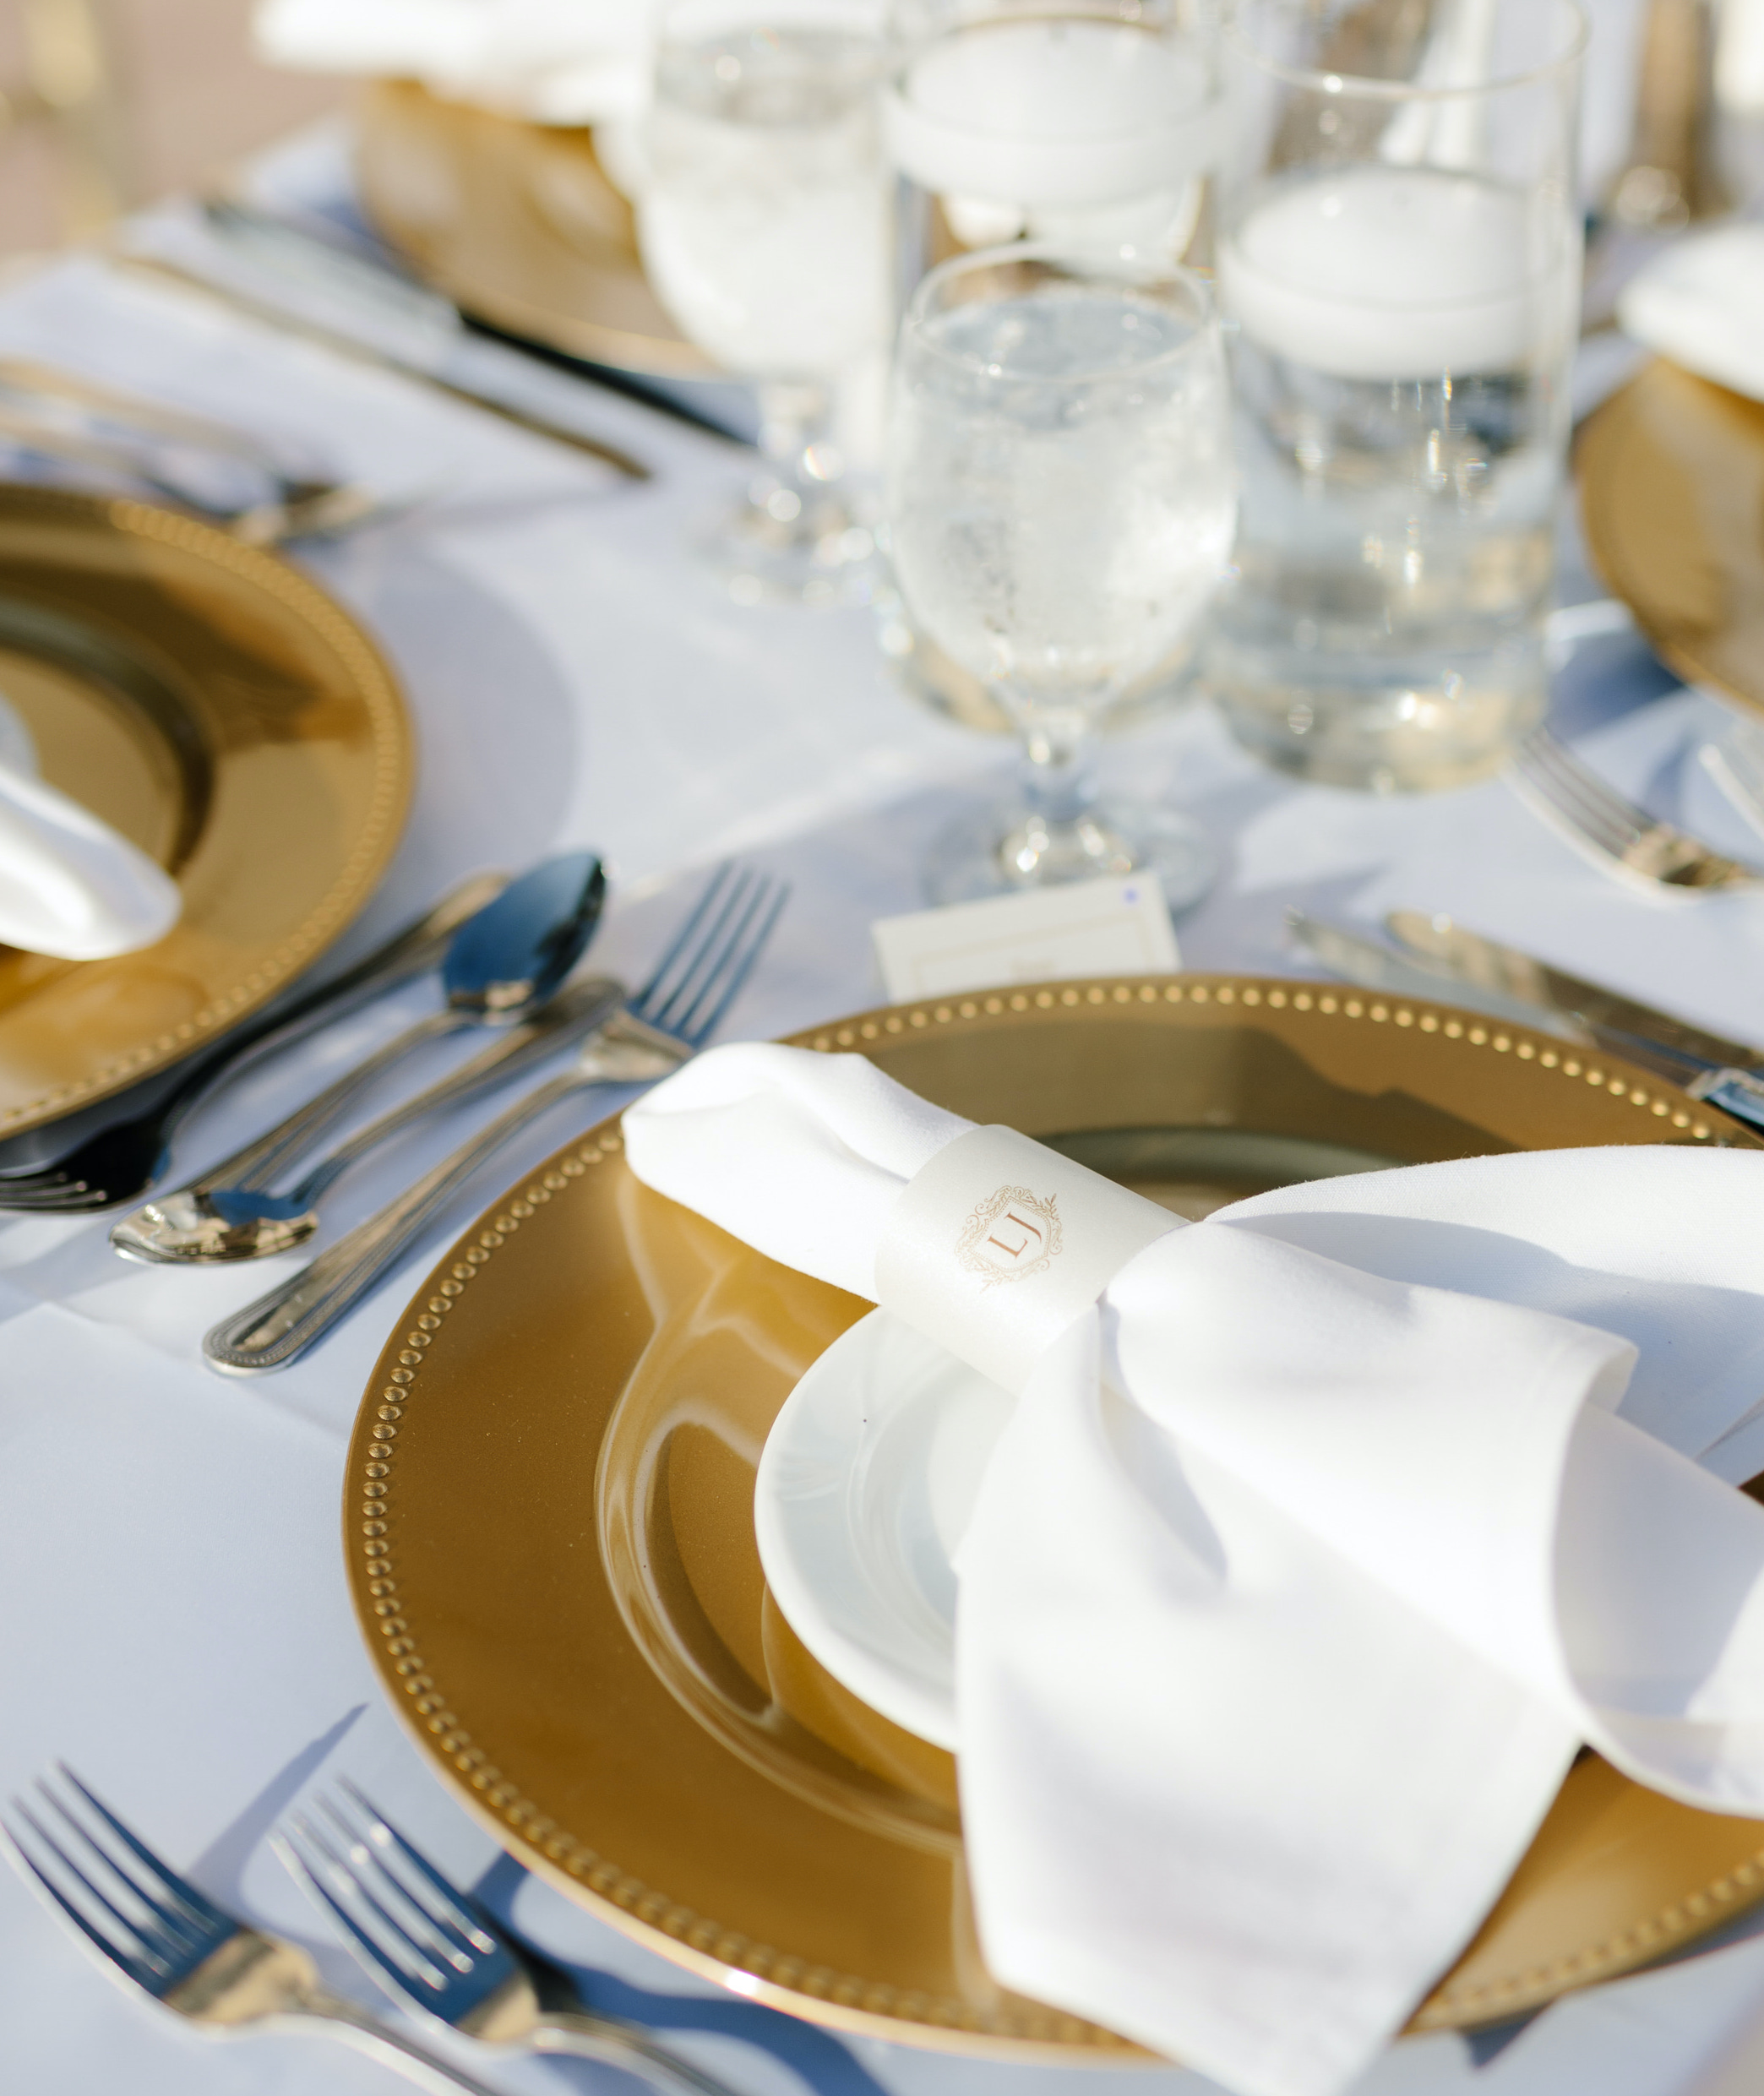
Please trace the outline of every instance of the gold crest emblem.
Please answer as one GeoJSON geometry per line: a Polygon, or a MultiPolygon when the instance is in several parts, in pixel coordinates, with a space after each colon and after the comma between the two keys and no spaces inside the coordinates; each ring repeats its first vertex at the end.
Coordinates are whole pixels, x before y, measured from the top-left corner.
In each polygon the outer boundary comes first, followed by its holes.
{"type": "Polygon", "coordinates": [[[963,1268],[981,1277],[983,1287],[1026,1278],[1046,1269],[1062,1248],[1062,1229],[1055,1195],[1041,1199],[1022,1186],[1004,1186],[978,1205],[965,1222],[955,1244],[956,1257],[963,1268]]]}

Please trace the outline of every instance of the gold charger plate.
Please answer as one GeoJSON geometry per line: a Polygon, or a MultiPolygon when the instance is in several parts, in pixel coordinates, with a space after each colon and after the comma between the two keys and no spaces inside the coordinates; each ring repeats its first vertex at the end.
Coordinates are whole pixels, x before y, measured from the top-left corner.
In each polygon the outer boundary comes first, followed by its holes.
{"type": "Polygon", "coordinates": [[[1657,359],[1590,416],[1576,442],[1576,461],[1586,536],[1594,565],[1608,588],[1631,607],[1641,629],[1662,658],[1685,680],[1709,682],[1754,706],[1764,707],[1764,406],[1657,359]]]}
{"type": "Polygon", "coordinates": [[[155,946],[109,960],[74,963],[0,946],[0,1134],[19,1134],[117,1091],[180,1059],[268,1000],[340,934],[368,898],[397,843],[412,781],[411,735],[400,693],[374,646],[332,600],[286,563],[180,515],[133,503],[0,483],[0,691],[33,735],[43,776],[129,837],[174,874],[184,898],[181,922],[155,946]]]}
{"type": "MultiPolygon", "coordinates": [[[[800,1374],[868,1304],[775,1264],[634,1180],[611,1121],[569,1144],[477,1222],[426,1279],[378,1362],[348,1458],[344,1540],[357,1609],[389,1694],[446,1781],[520,1859],[631,1935],[752,1999],[851,2031],[1015,2060],[1141,2057],[1112,2034],[1000,1990],[985,1971],[969,1914],[951,1758],[889,1724],[817,1667],[766,1593],[752,1529],[753,1473],[770,1422],[800,1374]]],[[[817,1050],[862,1049],[901,1081],[956,1112],[1025,1129],[1191,1215],[1283,1179],[1518,1148],[1655,1141],[1759,1143],[1754,1137],[1635,1069],[1464,1013],[1300,984],[1228,977],[1098,981],[896,1008],[797,1037],[817,1050]]],[[[1638,1788],[1589,1755],[1573,1768],[1534,1845],[1472,1946],[1416,2013],[1418,2030],[1494,2022],[1683,1946],[1764,1893],[1764,1825],[1696,1812],[1638,1788]]]]}
{"type": "Polygon", "coordinates": [[[466,311],[492,325],[604,366],[648,375],[697,378],[721,376],[709,358],[682,338],[649,287],[640,263],[632,209],[601,169],[590,129],[547,127],[440,100],[415,83],[388,82],[366,89],[357,106],[356,162],[360,200],[374,226],[427,280],[466,311]]]}

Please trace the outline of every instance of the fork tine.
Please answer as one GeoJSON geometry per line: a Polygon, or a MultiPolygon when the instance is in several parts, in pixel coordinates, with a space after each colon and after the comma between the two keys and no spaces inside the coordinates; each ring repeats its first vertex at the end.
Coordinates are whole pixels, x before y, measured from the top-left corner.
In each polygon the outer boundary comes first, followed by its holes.
{"type": "Polygon", "coordinates": [[[1542,761],[1522,761],[1517,768],[1517,779],[1523,788],[1528,788],[1540,812],[1555,818],[1603,857],[1620,859],[1625,848],[1633,841],[1634,833],[1626,826],[1614,825],[1601,810],[1585,808],[1565,784],[1542,761]]]}
{"type": "MultiPolygon", "coordinates": [[[[15,1859],[105,1957],[119,1966],[133,1981],[149,1992],[158,1994],[169,1969],[163,1963],[150,1962],[139,1951],[131,1950],[110,1938],[37,1862],[10,1823],[0,1818],[0,1827],[15,1859]]],[[[14,1799],[14,1808],[28,1820],[31,1819],[20,1803],[14,1799]]]]}
{"type": "MultiPolygon", "coordinates": [[[[726,958],[727,967],[721,994],[708,1013],[688,1021],[684,1031],[690,1043],[695,1049],[711,1036],[744,985],[763,953],[790,893],[788,885],[776,883],[768,899],[763,891],[754,907],[761,912],[755,923],[753,912],[745,922],[752,926],[744,950],[739,950],[732,945],[726,958]]],[[[714,982],[706,985],[704,995],[710,995],[715,987],[714,982]]]]}
{"type": "MultiPolygon", "coordinates": [[[[449,1921],[472,1947],[487,1953],[497,1948],[497,1939],[486,1930],[478,1914],[419,1850],[394,1826],[348,1778],[339,1778],[339,1787],[365,1821],[370,1843],[390,1847],[433,1895],[435,1906],[442,1911],[434,1918],[449,1921]]],[[[427,1901],[418,1901],[426,1912],[433,1912],[427,1901]]]]}
{"type": "Polygon", "coordinates": [[[718,895],[716,909],[700,913],[705,921],[695,943],[679,962],[674,980],[662,987],[665,993],[652,1004],[644,1005],[640,1015],[647,1023],[678,1034],[681,1030],[679,1015],[683,1004],[694,993],[694,984],[705,969],[714,966],[726,941],[726,928],[741,910],[755,878],[749,868],[738,871],[732,880],[718,895]]]}
{"type": "Polygon", "coordinates": [[[1537,768],[1533,772],[1559,805],[1583,821],[1629,843],[1656,826],[1652,817],[1615,792],[1578,760],[1559,740],[1543,730],[1528,738],[1524,752],[1537,768]]]}
{"type": "MultiPolygon", "coordinates": [[[[369,1901],[415,1945],[435,1951],[460,1973],[469,1974],[476,1962],[477,1947],[466,1930],[448,1916],[433,1914],[425,1901],[377,1854],[372,1837],[362,1834],[349,1821],[335,1798],[325,1796],[318,1800],[322,1810],[344,1842],[346,1854],[336,1859],[339,1867],[348,1871],[362,1897],[369,1901]],[[420,1925],[415,1930],[392,1913],[393,1907],[413,1915],[420,1925]]],[[[494,1949],[494,1942],[486,1940],[483,1948],[494,1949]]]]}
{"type": "Polygon", "coordinates": [[[439,1999],[448,1984],[448,1977],[411,1939],[406,1930],[367,1892],[348,1865],[333,1851],[309,1821],[297,1817],[270,1838],[273,1848],[302,1886],[327,1909],[357,1952],[395,1994],[407,1992],[414,1983],[439,1999]],[[382,1920],[399,1956],[325,1881],[333,1875],[346,1884],[382,1920]],[[319,1859],[317,1867],[303,1850],[302,1845],[319,1859]]]}
{"type": "MultiPolygon", "coordinates": [[[[166,1891],[201,1925],[201,1935],[229,1934],[236,1925],[194,1886],[175,1872],[129,1828],[63,1762],[55,1764],[59,1774],[138,1860],[154,1874],[166,1891]]],[[[172,1925],[188,1929],[95,1841],[84,1827],[79,1830],[116,1875],[172,1925]]],[[[52,1795],[40,1781],[39,1787],[53,1803],[52,1795]]],[[[57,1807],[68,1818],[64,1807],[57,1807]]]]}
{"type": "Polygon", "coordinates": [[[633,1009],[646,1011],[649,1000],[656,996],[670,969],[711,909],[721,889],[736,873],[732,862],[724,861],[718,865],[702,894],[682,923],[648,979],[632,1000],[633,1009]]]}

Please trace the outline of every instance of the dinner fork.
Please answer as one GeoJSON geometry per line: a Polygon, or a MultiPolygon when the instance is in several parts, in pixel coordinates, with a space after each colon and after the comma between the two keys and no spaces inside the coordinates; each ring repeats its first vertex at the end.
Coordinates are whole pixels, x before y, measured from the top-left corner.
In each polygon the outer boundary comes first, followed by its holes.
{"type": "Polygon", "coordinates": [[[346,1778],[308,1815],[294,1815],[271,1839],[271,1845],[311,1897],[325,1909],[362,1964],[392,1995],[473,2039],[536,2052],[583,2055],[639,2072],[664,2088],[699,2096],[735,2096],[729,2087],[656,2043],[641,2027],[586,2008],[569,1977],[500,1928],[482,1906],[452,1885],[346,1778]]]}
{"type": "Polygon", "coordinates": [[[1522,742],[1514,760],[1511,780],[1523,799],[1604,868],[1658,891],[1718,890],[1752,886],[1764,881],[1764,871],[1725,855],[1628,801],[1590,770],[1547,729],[1538,728],[1522,742]]]}
{"type": "Polygon", "coordinates": [[[316,1966],[305,1949],[236,1920],[167,1865],[64,1765],[57,1764],[59,1788],[39,1777],[31,1805],[14,1798],[12,1817],[0,1820],[13,1861],[118,1973],[170,2011],[218,2033],[307,2027],[335,2033],[430,2089],[496,2096],[487,2086],[322,1984],[316,1966]]]}
{"type": "Polygon", "coordinates": [[[225,1374],[253,1375],[286,1367],[318,1342],[373,1288],[462,1184],[529,1123],[580,1090],[607,1084],[655,1081],[695,1053],[709,1039],[760,957],[790,890],[782,881],[725,864],[717,870],[645,985],[585,1043],[570,1070],[530,1092],[383,1210],[356,1227],[292,1277],[209,1331],[202,1347],[209,1365],[225,1374]]]}
{"type": "Polygon", "coordinates": [[[1750,721],[1736,722],[1729,734],[1719,743],[1706,743],[1699,752],[1699,762],[1731,805],[1756,832],[1764,837],[1764,727],[1750,721]]]}

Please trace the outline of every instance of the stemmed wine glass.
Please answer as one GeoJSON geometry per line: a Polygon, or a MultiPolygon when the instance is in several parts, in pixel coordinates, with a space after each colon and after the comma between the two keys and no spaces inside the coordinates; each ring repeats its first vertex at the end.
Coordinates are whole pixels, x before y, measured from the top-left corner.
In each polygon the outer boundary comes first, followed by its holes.
{"type": "Polygon", "coordinates": [[[1227,383],[1217,328],[1205,283],[1175,265],[1026,242],[954,259],[928,275],[909,303],[896,351],[889,423],[886,504],[894,572],[912,618],[952,659],[989,683],[1021,738],[1026,760],[1018,798],[965,819],[935,847],[926,883],[939,902],[1144,869],[1157,874],[1173,911],[1196,902],[1214,879],[1216,859],[1204,831],[1174,811],[1141,799],[1096,797],[1092,749],[1097,717],[1190,636],[1224,569],[1233,536],[1235,499],[1227,383]]]}
{"type": "Polygon", "coordinates": [[[881,52],[873,0],[667,0],[656,14],[653,99],[645,128],[637,230],[646,272],[657,295],[686,335],[726,368],[758,381],[764,470],[708,550],[738,601],[838,602],[865,595],[874,542],[841,487],[845,465],[830,431],[836,382],[885,347],[890,324],[889,190],[877,120],[881,52]]]}

